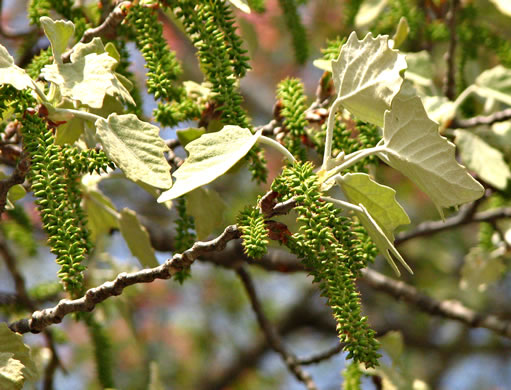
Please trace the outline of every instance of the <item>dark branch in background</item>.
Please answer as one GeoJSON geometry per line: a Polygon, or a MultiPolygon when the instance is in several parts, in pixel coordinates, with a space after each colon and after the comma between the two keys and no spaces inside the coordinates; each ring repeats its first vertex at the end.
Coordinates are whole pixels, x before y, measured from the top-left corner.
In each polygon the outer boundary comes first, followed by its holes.
{"type": "Polygon", "coordinates": [[[297,359],[297,363],[301,365],[305,365],[316,364],[328,359],[341,352],[342,352],[344,346],[345,345],[340,343],[330,349],[307,358],[297,359]]]}
{"type": "Polygon", "coordinates": [[[19,184],[23,184],[25,180],[25,177],[29,171],[30,165],[28,157],[22,157],[19,161],[12,175],[8,178],[0,181],[0,215],[4,212],[7,201],[7,196],[8,192],[14,185],[19,184]]]}
{"type": "Polygon", "coordinates": [[[456,46],[457,42],[456,29],[456,15],[458,10],[459,0],[450,0],[450,8],[447,14],[447,18],[446,22],[448,26],[450,33],[450,38],[448,50],[446,53],[445,58],[447,66],[447,69],[444,82],[444,95],[450,100],[455,100],[455,63],[454,65],[456,46]]]}
{"type": "Polygon", "coordinates": [[[486,116],[477,116],[472,118],[466,119],[457,119],[453,120],[449,127],[452,128],[470,128],[482,125],[491,125],[498,122],[506,121],[511,119],[511,108],[509,108],[504,110],[496,112],[490,115],[486,116]]]}
{"type": "Polygon", "coordinates": [[[243,267],[239,267],[236,271],[241,280],[248,295],[253,309],[256,315],[259,324],[265,335],[268,342],[273,350],[280,354],[287,367],[295,376],[299,381],[303,382],[307,389],[312,390],[317,390],[317,387],[312,378],[306,371],[301,368],[295,356],[287,350],[275,329],[264,314],[262,307],[256,292],[254,284],[250,275],[243,267]]]}

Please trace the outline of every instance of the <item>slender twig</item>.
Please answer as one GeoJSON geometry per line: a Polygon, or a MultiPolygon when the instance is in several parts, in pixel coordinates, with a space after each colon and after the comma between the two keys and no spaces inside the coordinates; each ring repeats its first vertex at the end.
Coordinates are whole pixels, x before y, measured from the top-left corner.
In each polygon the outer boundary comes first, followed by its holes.
{"type": "Polygon", "coordinates": [[[484,116],[482,115],[467,119],[456,119],[448,126],[451,128],[470,128],[482,125],[491,125],[498,122],[506,121],[511,119],[511,108],[508,108],[501,111],[496,112],[490,115],[484,116]]]}
{"type": "Polygon", "coordinates": [[[22,319],[9,324],[10,329],[19,333],[38,333],[50,325],[60,323],[66,315],[76,312],[91,312],[97,304],[113,296],[120,295],[125,287],[140,283],[149,283],[157,279],[169,279],[178,272],[189,267],[198,257],[209,252],[223,250],[228,242],[239,237],[240,233],[236,225],[229,225],[223,233],[213,240],[205,242],[196,242],[192,247],[181,254],[176,254],[160,266],[131,273],[121,273],[112,281],[107,282],[97,287],[89,289],[82,298],[71,300],[63,299],[54,307],[34,312],[29,319],[22,319]]]}
{"type": "Polygon", "coordinates": [[[448,13],[446,22],[448,26],[450,33],[450,37],[448,50],[445,55],[446,65],[447,63],[447,69],[444,82],[444,93],[446,97],[450,100],[454,100],[456,96],[455,95],[455,66],[454,62],[455,58],[455,53],[457,41],[456,26],[456,19],[457,9],[459,4],[459,0],[450,0],[450,8],[448,13]]]}
{"type": "Polygon", "coordinates": [[[316,364],[328,359],[329,359],[335,355],[343,351],[344,345],[339,343],[333,347],[325,351],[309,357],[307,358],[302,358],[297,360],[297,363],[301,365],[305,365],[316,364]]]}
{"type": "Polygon", "coordinates": [[[364,269],[362,272],[362,280],[367,284],[375,289],[386,293],[392,296],[398,300],[403,300],[420,310],[430,314],[458,321],[475,328],[479,327],[488,329],[508,338],[511,338],[511,322],[503,320],[494,315],[487,315],[480,313],[468,308],[458,301],[454,300],[437,300],[421,292],[414,287],[403,282],[395,280],[370,269],[364,269]]]}
{"type": "Polygon", "coordinates": [[[287,350],[275,329],[263,312],[262,306],[257,295],[253,281],[249,273],[243,267],[239,267],[236,271],[241,280],[250,300],[253,309],[256,315],[258,322],[266,337],[268,342],[273,350],[280,354],[287,367],[295,376],[299,381],[303,382],[307,389],[312,390],[316,390],[317,387],[312,378],[307,372],[300,367],[295,356],[287,350]]]}

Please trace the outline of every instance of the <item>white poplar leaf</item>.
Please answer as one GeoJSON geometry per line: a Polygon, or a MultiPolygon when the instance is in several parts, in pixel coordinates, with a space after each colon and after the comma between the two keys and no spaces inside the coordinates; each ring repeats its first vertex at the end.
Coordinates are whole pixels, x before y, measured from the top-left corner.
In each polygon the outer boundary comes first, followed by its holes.
{"type": "Polygon", "coordinates": [[[417,184],[433,201],[442,217],[443,213],[442,208],[454,206],[476,200],[484,194],[484,188],[455,160],[455,146],[438,133],[438,124],[429,118],[419,97],[399,99],[399,104],[394,105],[392,111],[385,112],[385,124],[383,130],[384,145],[386,150],[378,154],[385,162],[404,174],[417,184]]]}
{"type": "Polygon", "coordinates": [[[66,49],[70,38],[74,35],[74,26],[73,22],[61,20],[55,21],[46,16],[40,17],[40,22],[49,41],[51,46],[54,59],[56,63],[62,64],[62,55],[66,49]]]}
{"type": "Polygon", "coordinates": [[[242,11],[245,13],[250,14],[251,12],[248,2],[245,0],[228,0],[233,6],[242,11]]]}
{"type": "Polygon", "coordinates": [[[511,2],[508,0],[490,0],[502,14],[506,15],[511,17],[511,2]]]}
{"type": "Polygon", "coordinates": [[[390,109],[392,101],[400,89],[403,82],[402,75],[407,66],[404,55],[389,47],[388,36],[379,36],[375,38],[369,32],[362,41],[358,40],[357,35],[353,32],[343,47],[337,60],[332,61],[333,78],[338,94],[338,98],[344,107],[360,119],[383,127],[384,112],[390,109]]]}
{"type": "Polygon", "coordinates": [[[0,388],[3,390],[21,390],[25,381],[23,374],[23,370],[24,366],[19,360],[13,358],[14,355],[12,353],[8,353],[0,352],[0,388]]]}
{"type": "Polygon", "coordinates": [[[111,113],[106,120],[102,118],[96,121],[96,133],[108,157],[123,171],[127,178],[133,181],[140,181],[156,187],[165,189],[171,187],[172,182],[167,161],[163,154],[169,149],[159,135],[159,128],[149,123],[141,121],[133,114],[119,115],[111,113]]]}
{"type": "Polygon", "coordinates": [[[27,88],[34,89],[34,85],[33,81],[27,73],[21,68],[15,65],[13,57],[9,54],[7,50],[4,46],[0,44],[0,84],[8,84],[19,90],[23,90],[27,88]]]}
{"type": "Polygon", "coordinates": [[[195,228],[198,240],[206,240],[211,233],[213,233],[214,229],[221,227],[223,223],[223,215],[226,208],[225,202],[217,192],[211,189],[205,188],[198,188],[185,195],[187,210],[194,219],[195,228]]]}
{"type": "MultiPolygon", "coordinates": [[[[0,323],[0,354],[12,354],[12,359],[14,359],[22,364],[21,372],[23,376],[24,380],[29,380],[33,381],[37,379],[38,375],[36,366],[31,356],[29,347],[23,343],[23,337],[21,334],[13,332],[8,328],[6,323],[0,323]]],[[[4,371],[1,369],[6,367],[0,367],[0,371],[4,371]]]]}
{"type": "Polygon", "coordinates": [[[174,199],[195,189],[211,182],[226,172],[247,154],[257,141],[261,133],[252,134],[249,129],[236,126],[230,125],[217,132],[205,134],[186,145],[185,149],[189,152],[189,156],[174,174],[176,181],[172,188],[162,193],[158,200],[159,203],[174,199]]]}
{"type": "Polygon", "coordinates": [[[501,65],[499,65],[491,69],[485,71],[478,76],[475,82],[475,89],[477,94],[489,99],[495,99],[508,105],[511,105],[511,69],[507,68],[501,65]]]}
{"type": "Polygon", "coordinates": [[[465,130],[455,130],[455,143],[460,151],[460,156],[469,169],[475,171],[480,178],[489,184],[503,191],[506,187],[509,179],[511,179],[511,172],[508,165],[505,161],[502,153],[488,144],[475,134],[465,130]]]}

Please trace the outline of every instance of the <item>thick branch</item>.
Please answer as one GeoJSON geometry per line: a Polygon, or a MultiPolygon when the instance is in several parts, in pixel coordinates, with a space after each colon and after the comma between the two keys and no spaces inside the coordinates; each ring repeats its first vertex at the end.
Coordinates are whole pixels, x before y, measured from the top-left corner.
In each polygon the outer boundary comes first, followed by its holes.
{"type": "Polygon", "coordinates": [[[444,82],[444,93],[446,97],[450,100],[455,100],[455,67],[454,60],[457,41],[456,30],[456,16],[459,3],[459,0],[450,0],[450,7],[449,11],[447,15],[447,22],[450,33],[450,38],[448,51],[446,52],[445,57],[447,68],[446,74],[444,82]]]}
{"type": "Polygon", "coordinates": [[[304,383],[308,390],[317,390],[317,387],[309,374],[300,367],[295,356],[287,350],[275,329],[264,314],[262,307],[256,292],[254,284],[250,275],[244,268],[241,267],[236,270],[242,281],[251,303],[259,324],[265,335],[269,344],[276,352],[280,354],[288,368],[295,376],[298,380],[304,383]]]}
{"type": "Polygon", "coordinates": [[[189,267],[194,262],[197,257],[209,252],[223,250],[229,241],[239,237],[240,233],[236,225],[229,225],[221,235],[211,241],[203,242],[196,242],[193,247],[187,250],[182,254],[177,254],[160,266],[131,273],[121,273],[113,281],[107,282],[97,287],[88,290],[83,297],[73,300],[61,300],[55,307],[34,312],[29,319],[23,319],[10,324],[10,329],[20,333],[28,333],[26,332],[38,333],[48,326],[52,324],[60,323],[65,316],[74,312],[83,312],[92,311],[97,304],[113,296],[120,295],[125,288],[131,285],[139,283],[149,283],[157,279],[169,279],[178,272],[189,267]]]}

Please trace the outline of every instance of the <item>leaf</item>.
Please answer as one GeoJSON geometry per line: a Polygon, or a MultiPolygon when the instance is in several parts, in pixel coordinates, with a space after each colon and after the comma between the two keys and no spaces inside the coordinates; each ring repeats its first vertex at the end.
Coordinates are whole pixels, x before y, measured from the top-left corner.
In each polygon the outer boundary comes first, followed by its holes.
{"type": "Polygon", "coordinates": [[[401,17],[397,26],[396,31],[392,39],[393,43],[393,47],[391,48],[395,49],[399,48],[401,45],[406,39],[410,31],[410,28],[406,18],[405,17],[401,17]]]}
{"type": "Polygon", "coordinates": [[[176,133],[181,145],[181,146],[185,147],[188,143],[198,138],[203,135],[206,131],[204,128],[189,128],[187,129],[177,130],[176,133]]]}
{"type": "Polygon", "coordinates": [[[159,263],[156,258],[153,247],[152,248],[149,236],[146,228],[140,224],[135,212],[125,207],[120,214],[121,217],[119,222],[120,230],[132,254],[139,259],[142,266],[146,268],[158,267],[159,263]]]}
{"type": "Polygon", "coordinates": [[[378,338],[383,350],[392,358],[393,364],[398,365],[403,358],[404,346],[402,333],[398,331],[389,331],[383,336],[378,338]]]}
{"type": "Polygon", "coordinates": [[[155,361],[151,361],[149,366],[150,370],[149,381],[148,390],[163,390],[166,388],[165,387],[161,380],[160,376],[158,363],[155,361]]]}
{"type": "Polygon", "coordinates": [[[445,128],[450,122],[454,117],[456,112],[456,108],[454,103],[443,96],[426,96],[421,98],[428,116],[434,121],[440,124],[441,128],[445,128]]]}
{"type": "Polygon", "coordinates": [[[478,76],[475,82],[475,89],[478,94],[486,98],[495,99],[508,105],[511,105],[511,70],[501,65],[499,65],[491,69],[485,71],[478,76]]]}
{"type": "Polygon", "coordinates": [[[34,381],[36,380],[38,375],[36,366],[31,357],[29,347],[24,344],[22,340],[23,338],[21,334],[13,332],[8,328],[6,323],[0,323],[0,353],[12,354],[12,358],[19,362],[23,365],[22,370],[22,375],[25,380],[34,381]]]}
{"type": "Polygon", "coordinates": [[[223,216],[226,206],[224,201],[216,191],[204,188],[198,188],[186,194],[187,210],[194,219],[196,233],[199,240],[205,240],[215,229],[223,224],[223,216]]]}
{"type": "Polygon", "coordinates": [[[134,181],[141,181],[158,188],[169,188],[172,184],[172,179],[169,170],[169,166],[163,154],[169,149],[159,135],[159,128],[146,122],[141,121],[133,114],[120,115],[112,114],[106,119],[97,119],[96,124],[97,135],[107,155],[125,174],[128,178],[134,181]]]}
{"type": "Polygon", "coordinates": [[[226,172],[231,168],[242,158],[247,154],[257,141],[261,133],[252,134],[249,129],[228,125],[218,132],[205,134],[199,138],[189,143],[185,148],[190,155],[174,174],[176,181],[172,188],[162,193],[158,200],[159,203],[178,197],[195,189],[211,182],[226,172]]]}
{"type": "Polygon", "coordinates": [[[362,2],[354,22],[355,26],[359,29],[367,27],[373,23],[381,14],[388,2],[388,0],[366,0],[362,2]]]}
{"type": "Polygon", "coordinates": [[[509,0],[490,0],[497,8],[502,14],[509,16],[511,16],[511,2],[510,4],[509,0]]]}
{"type": "Polygon", "coordinates": [[[403,82],[402,73],[407,67],[404,55],[395,50],[389,48],[388,36],[379,36],[375,38],[369,32],[363,40],[359,41],[355,32],[353,32],[343,47],[337,60],[332,61],[333,78],[338,94],[338,98],[346,109],[360,119],[377,125],[382,126],[385,111],[390,109],[393,98],[399,91],[403,82]]]}
{"type": "Polygon", "coordinates": [[[414,181],[433,201],[442,217],[443,213],[442,208],[454,206],[480,198],[484,193],[484,189],[473,177],[469,175],[465,168],[456,162],[455,155],[455,146],[445,138],[438,134],[438,125],[428,117],[419,97],[413,97],[400,100],[399,104],[394,105],[392,111],[386,112],[383,133],[385,151],[378,154],[384,161],[414,181]]]}
{"type": "Polygon", "coordinates": [[[502,153],[488,144],[479,137],[466,130],[455,130],[455,143],[460,151],[461,158],[468,168],[476,172],[480,178],[489,184],[501,190],[505,189],[511,176],[511,172],[508,165],[504,160],[502,153]]]}
{"type": "Polygon", "coordinates": [[[251,12],[250,8],[246,0],[228,0],[232,5],[245,13],[250,14],[251,12]]]}
{"type": "Polygon", "coordinates": [[[41,16],[40,22],[49,41],[51,46],[54,59],[56,63],[62,64],[62,55],[66,49],[70,38],[74,35],[74,26],[73,22],[61,20],[55,21],[46,16],[41,16]]]}
{"type": "Polygon", "coordinates": [[[19,90],[23,90],[27,88],[35,89],[33,81],[27,73],[21,68],[15,65],[13,57],[9,54],[7,50],[4,46],[0,44],[0,84],[8,84],[19,90]]]}
{"type": "Polygon", "coordinates": [[[26,191],[22,184],[16,184],[9,189],[8,194],[8,200],[13,203],[14,203],[18,200],[23,198],[26,194],[26,191]]]}
{"type": "MultiPolygon", "coordinates": [[[[79,42],[74,46],[71,54],[70,59],[72,63],[76,62],[84,58],[89,54],[94,53],[98,55],[105,53],[106,49],[101,39],[96,37],[89,42],[85,43],[79,42]]],[[[109,55],[118,62],[120,59],[113,57],[115,56],[109,55]]]]}
{"type": "Polygon", "coordinates": [[[465,261],[461,270],[460,288],[465,289],[475,289],[480,292],[482,292],[486,290],[488,284],[498,281],[503,275],[506,270],[506,267],[501,256],[498,249],[491,253],[485,251],[479,247],[473,247],[465,257],[465,261]]]}
{"type": "Polygon", "coordinates": [[[347,173],[336,181],[341,188],[349,201],[354,204],[363,204],[367,210],[382,229],[388,238],[392,241],[394,240],[393,231],[399,226],[410,223],[410,219],[402,207],[397,201],[395,197],[396,191],[389,187],[380,184],[371,179],[369,175],[362,173],[347,173]]]}
{"type": "Polygon", "coordinates": [[[0,352],[0,388],[4,390],[18,390],[22,389],[25,379],[22,372],[24,365],[18,360],[14,359],[12,353],[8,353],[0,352]]]}
{"type": "Polygon", "coordinates": [[[106,52],[101,54],[91,53],[77,59],[76,62],[71,63],[47,65],[42,69],[41,74],[46,80],[53,82],[59,86],[62,96],[67,97],[73,100],[87,105],[92,108],[101,108],[106,94],[116,97],[127,103],[135,104],[129,92],[123,85],[115,75],[113,69],[117,65],[117,61],[111,57],[106,52]]]}

